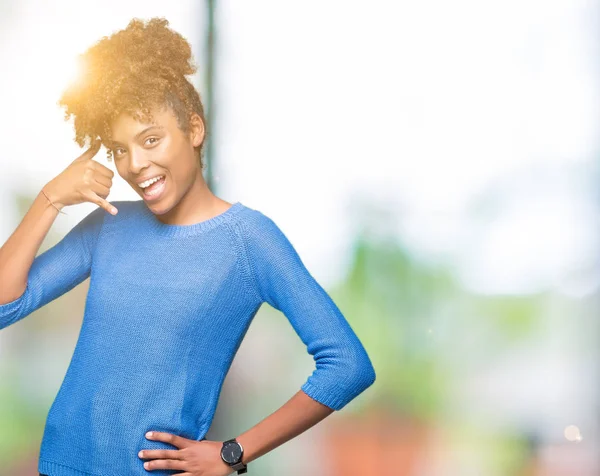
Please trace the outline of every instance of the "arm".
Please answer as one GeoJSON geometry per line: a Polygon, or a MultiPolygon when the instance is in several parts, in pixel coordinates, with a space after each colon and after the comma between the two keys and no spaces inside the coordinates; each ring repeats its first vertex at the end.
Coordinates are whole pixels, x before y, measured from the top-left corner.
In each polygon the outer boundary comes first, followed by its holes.
{"type": "Polygon", "coordinates": [[[334,410],[316,401],[300,390],[280,408],[259,423],[236,438],[241,444],[244,449],[242,461],[247,464],[302,433],[331,414],[334,410]]]}
{"type": "Polygon", "coordinates": [[[39,248],[58,212],[40,192],[20,224],[14,232],[0,249],[0,281],[2,285],[0,292],[0,329],[7,327],[21,319],[70,290],[89,276],[91,268],[92,255],[98,233],[102,224],[105,212],[101,207],[90,213],[66,234],[60,242],[36,257],[39,248]]]}
{"type": "Polygon", "coordinates": [[[258,297],[283,313],[289,321],[315,360],[316,367],[297,393],[281,408],[238,438],[244,448],[244,462],[254,459],[311,427],[335,410],[339,410],[374,383],[376,377],[373,366],[362,344],[337,306],[305,267],[297,252],[284,234],[271,219],[256,210],[243,224],[248,263],[249,278],[258,297]]]}
{"type": "MultiPolygon", "coordinates": [[[[0,281],[2,285],[0,292],[0,303],[4,304],[15,299],[22,294],[26,287],[28,272],[39,249],[50,228],[59,212],[40,191],[21,222],[6,242],[0,249],[0,281]]],[[[63,208],[59,203],[58,208],[63,208]]],[[[51,201],[55,200],[50,196],[51,201]]]]}

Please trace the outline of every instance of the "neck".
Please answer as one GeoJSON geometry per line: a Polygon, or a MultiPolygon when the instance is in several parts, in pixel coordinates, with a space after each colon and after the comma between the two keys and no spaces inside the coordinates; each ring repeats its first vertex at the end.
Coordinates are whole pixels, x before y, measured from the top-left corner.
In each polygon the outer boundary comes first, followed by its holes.
{"type": "Polygon", "coordinates": [[[192,184],[176,205],[166,212],[157,216],[160,221],[166,224],[179,225],[187,225],[197,223],[213,217],[221,213],[228,208],[231,204],[217,197],[208,187],[199,167],[198,167],[196,175],[192,184]]]}

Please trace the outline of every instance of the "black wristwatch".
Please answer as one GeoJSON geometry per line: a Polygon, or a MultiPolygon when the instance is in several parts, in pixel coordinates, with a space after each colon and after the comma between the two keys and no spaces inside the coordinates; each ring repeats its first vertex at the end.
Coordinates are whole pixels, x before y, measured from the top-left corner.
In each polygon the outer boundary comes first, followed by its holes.
{"type": "Polygon", "coordinates": [[[242,462],[243,452],[243,448],[241,444],[234,438],[223,442],[223,445],[221,449],[221,456],[222,460],[226,463],[239,474],[247,473],[247,465],[242,462]]]}

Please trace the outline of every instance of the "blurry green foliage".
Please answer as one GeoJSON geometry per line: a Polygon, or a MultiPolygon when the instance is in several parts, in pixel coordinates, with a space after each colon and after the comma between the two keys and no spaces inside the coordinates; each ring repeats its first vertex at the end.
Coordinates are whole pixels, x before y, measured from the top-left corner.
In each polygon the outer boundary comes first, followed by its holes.
{"type": "Polygon", "coordinates": [[[344,283],[330,293],[363,343],[375,367],[377,379],[369,394],[361,399],[378,408],[387,407],[392,411],[423,419],[436,419],[451,390],[450,385],[459,379],[446,357],[458,351],[469,353],[469,345],[488,356],[513,344],[517,340],[531,336],[539,324],[542,300],[534,296],[483,296],[473,294],[463,288],[449,267],[427,265],[418,261],[397,239],[374,239],[364,234],[357,236],[350,273],[344,283]],[[494,336],[493,343],[478,338],[483,329],[492,327],[487,332],[494,336]]]}
{"type": "Polygon", "coordinates": [[[17,462],[23,460],[31,455],[32,443],[39,440],[41,436],[40,430],[45,419],[45,414],[40,413],[40,409],[29,404],[27,400],[20,397],[15,386],[9,383],[16,381],[16,377],[11,378],[9,365],[4,365],[1,372],[0,385],[0,421],[2,425],[0,433],[0,461],[6,462],[17,462]]]}

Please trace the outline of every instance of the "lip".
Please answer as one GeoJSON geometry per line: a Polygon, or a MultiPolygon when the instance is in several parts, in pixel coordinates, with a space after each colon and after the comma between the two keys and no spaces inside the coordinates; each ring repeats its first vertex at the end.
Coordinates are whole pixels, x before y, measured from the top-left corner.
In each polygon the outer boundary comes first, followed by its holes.
{"type": "Polygon", "coordinates": [[[155,195],[149,196],[147,196],[144,190],[140,188],[140,189],[142,193],[142,198],[147,202],[152,202],[160,200],[165,193],[166,187],[166,183],[167,179],[165,174],[163,181],[162,182],[162,183],[160,191],[155,195]]]}

